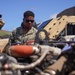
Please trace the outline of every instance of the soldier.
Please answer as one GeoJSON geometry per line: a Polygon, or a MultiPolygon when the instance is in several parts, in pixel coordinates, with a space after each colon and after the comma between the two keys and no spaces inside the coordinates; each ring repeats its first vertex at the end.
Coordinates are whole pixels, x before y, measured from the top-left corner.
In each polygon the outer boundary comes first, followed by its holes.
{"type": "Polygon", "coordinates": [[[30,40],[34,40],[36,35],[37,29],[33,27],[34,22],[34,18],[35,16],[33,12],[31,11],[26,11],[25,13],[24,11],[23,18],[23,22],[22,22],[20,27],[17,28],[13,31],[12,32],[11,39],[11,43],[19,43],[24,44],[28,41],[30,40]]]}
{"type": "Polygon", "coordinates": [[[2,19],[2,15],[0,13],[0,31],[1,29],[4,25],[5,23],[2,19]]]}

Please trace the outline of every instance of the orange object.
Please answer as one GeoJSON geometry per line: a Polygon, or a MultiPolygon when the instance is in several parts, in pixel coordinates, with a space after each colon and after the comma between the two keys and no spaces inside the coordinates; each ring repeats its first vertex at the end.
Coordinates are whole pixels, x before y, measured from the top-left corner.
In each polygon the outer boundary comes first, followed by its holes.
{"type": "Polygon", "coordinates": [[[33,46],[20,45],[15,45],[17,46],[11,46],[11,54],[16,57],[27,57],[33,54],[34,53],[33,46]]]}

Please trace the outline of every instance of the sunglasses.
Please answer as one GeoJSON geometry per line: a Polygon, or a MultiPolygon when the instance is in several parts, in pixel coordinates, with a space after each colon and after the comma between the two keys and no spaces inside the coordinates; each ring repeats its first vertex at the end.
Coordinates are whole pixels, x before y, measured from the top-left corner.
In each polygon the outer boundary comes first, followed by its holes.
{"type": "Polygon", "coordinates": [[[29,23],[29,22],[33,23],[35,21],[33,20],[27,20],[26,18],[26,22],[29,23]]]}

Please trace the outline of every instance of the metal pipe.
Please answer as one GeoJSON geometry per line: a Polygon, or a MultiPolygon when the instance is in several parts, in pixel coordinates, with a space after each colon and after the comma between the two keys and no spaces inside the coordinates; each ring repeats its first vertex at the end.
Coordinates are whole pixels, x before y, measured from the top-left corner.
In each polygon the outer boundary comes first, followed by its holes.
{"type": "Polygon", "coordinates": [[[25,70],[33,68],[40,64],[45,57],[49,50],[45,50],[41,57],[35,62],[34,62],[30,64],[26,65],[14,64],[15,63],[9,64],[9,68],[14,69],[22,69],[20,70],[24,69],[25,70]]]}

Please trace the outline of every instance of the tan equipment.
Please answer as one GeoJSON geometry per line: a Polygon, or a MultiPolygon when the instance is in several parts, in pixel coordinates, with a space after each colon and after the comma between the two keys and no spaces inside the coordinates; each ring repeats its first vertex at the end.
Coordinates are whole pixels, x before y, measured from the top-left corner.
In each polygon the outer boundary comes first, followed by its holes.
{"type": "Polygon", "coordinates": [[[52,39],[57,39],[57,38],[64,29],[65,29],[65,36],[68,35],[67,32],[68,27],[67,29],[68,25],[68,24],[75,25],[75,16],[65,16],[64,14],[64,16],[52,19],[44,28],[49,34],[49,38],[52,39]]]}

